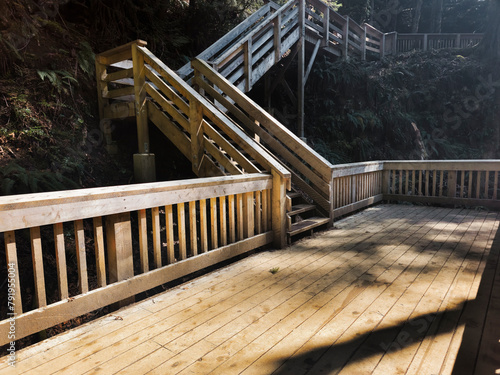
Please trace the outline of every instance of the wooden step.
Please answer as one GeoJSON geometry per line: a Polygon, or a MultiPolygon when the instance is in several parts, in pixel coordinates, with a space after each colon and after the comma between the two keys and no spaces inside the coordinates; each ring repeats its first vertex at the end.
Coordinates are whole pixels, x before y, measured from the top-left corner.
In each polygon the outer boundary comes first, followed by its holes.
{"type": "Polygon", "coordinates": [[[293,205],[290,212],[288,212],[289,217],[290,216],[293,216],[301,213],[314,210],[316,207],[315,205],[305,204],[300,204],[296,205],[293,205]]]}
{"type": "Polygon", "coordinates": [[[297,192],[287,192],[287,196],[292,199],[294,198],[301,197],[301,194],[297,192]]]}
{"type": "Polygon", "coordinates": [[[298,234],[306,231],[311,230],[319,226],[328,224],[328,223],[330,219],[329,218],[319,217],[312,217],[293,224],[292,224],[291,228],[288,233],[289,237],[291,237],[298,234]]]}

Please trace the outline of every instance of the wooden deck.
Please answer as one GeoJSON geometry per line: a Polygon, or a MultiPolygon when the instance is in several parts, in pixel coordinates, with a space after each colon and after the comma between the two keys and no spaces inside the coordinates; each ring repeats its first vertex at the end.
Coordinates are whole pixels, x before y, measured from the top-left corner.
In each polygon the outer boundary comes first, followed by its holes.
{"type": "MultiPolygon", "coordinates": [[[[453,373],[476,374],[493,374],[500,366],[498,326],[493,317],[500,308],[498,295],[491,297],[492,284],[499,284],[498,261],[499,246],[494,240],[500,220],[500,214],[474,210],[386,204],[373,207],[336,223],[336,228],[299,242],[284,250],[263,252],[70,331],[18,352],[18,361],[14,374],[53,374],[239,374],[451,374],[459,351],[460,368],[453,373]]],[[[13,374],[12,369],[2,362],[0,374],[13,374]]]]}

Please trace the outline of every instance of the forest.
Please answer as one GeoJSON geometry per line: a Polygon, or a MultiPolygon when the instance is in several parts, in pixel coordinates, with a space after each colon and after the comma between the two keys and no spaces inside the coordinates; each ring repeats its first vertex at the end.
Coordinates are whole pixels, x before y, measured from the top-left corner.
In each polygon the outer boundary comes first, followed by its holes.
{"type": "MultiPolygon", "coordinates": [[[[134,124],[125,122],[119,126],[127,131],[115,130],[119,152],[112,156],[107,153],[99,126],[94,69],[95,54],[136,39],[147,40],[149,49],[174,69],[189,61],[262,5],[262,1],[246,0],[167,0],[163,2],[128,0],[7,0],[0,3],[0,191],[2,195],[120,184],[132,182],[131,154],[135,152],[134,124]]],[[[495,67],[499,51],[499,0],[348,0],[327,2],[341,13],[359,22],[368,22],[383,31],[431,33],[463,32],[487,33],[482,44],[465,50],[415,51],[377,61],[334,60],[319,56],[306,87],[306,138],[313,147],[334,163],[382,159],[436,159],[499,158],[499,128],[500,72],[495,67]]],[[[158,179],[164,180],[191,177],[187,161],[171,146],[168,165],[159,165],[158,179]]],[[[294,130],[294,110],[280,91],[271,99],[277,110],[289,114],[289,127],[294,130]]],[[[297,79],[293,63],[289,73],[291,82],[297,79]]],[[[263,87],[256,87],[253,96],[258,100],[263,87]]]]}

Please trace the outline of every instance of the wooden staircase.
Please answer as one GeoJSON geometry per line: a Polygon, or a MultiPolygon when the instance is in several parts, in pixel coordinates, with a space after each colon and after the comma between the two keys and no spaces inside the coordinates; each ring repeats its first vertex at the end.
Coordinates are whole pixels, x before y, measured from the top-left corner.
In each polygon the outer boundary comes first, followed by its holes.
{"type": "Polygon", "coordinates": [[[100,54],[96,58],[99,106],[103,128],[112,120],[135,116],[137,123],[139,156],[150,157],[148,123],[152,122],[191,162],[194,173],[200,177],[267,172],[273,174],[273,193],[280,196],[272,202],[281,202],[274,209],[273,220],[282,220],[289,241],[296,235],[333,224],[333,166],[290,131],[244,94],[295,45],[306,41],[314,44],[315,52],[309,63],[308,73],[320,46],[326,52],[336,56],[359,55],[362,59],[369,48],[383,56],[382,33],[372,28],[362,27],[339,15],[319,0],[292,0],[281,7],[271,1],[189,63],[175,73],[148,50],[144,41],[136,41],[100,54]]]}

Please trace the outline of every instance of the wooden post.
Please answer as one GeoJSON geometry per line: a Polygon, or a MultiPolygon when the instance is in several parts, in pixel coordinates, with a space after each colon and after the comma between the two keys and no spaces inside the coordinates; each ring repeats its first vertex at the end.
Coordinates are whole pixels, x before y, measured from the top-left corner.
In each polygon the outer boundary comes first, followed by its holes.
{"type": "Polygon", "coordinates": [[[298,46],[299,50],[298,57],[298,85],[297,89],[298,95],[297,94],[298,104],[298,129],[297,133],[300,138],[304,139],[304,84],[305,62],[305,0],[299,0],[299,37],[298,46]]]}
{"type": "Polygon", "coordinates": [[[344,59],[348,59],[349,39],[349,16],[346,16],[346,21],[342,29],[344,43],[343,48],[343,57],[344,59]]]}
{"type": "Polygon", "coordinates": [[[327,47],[329,44],[329,21],[330,9],[328,5],[324,3],[323,15],[324,13],[323,26],[323,32],[322,47],[327,47]]]}
{"type": "Polygon", "coordinates": [[[427,51],[428,47],[428,34],[424,34],[423,37],[423,51],[427,51]]]}
{"type": "MultiPolygon", "coordinates": [[[[8,274],[10,279],[14,278],[15,285],[12,286],[15,291],[14,300],[14,309],[13,313],[18,314],[22,314],[23,311],[22,308],[21,287],[19,275],[19,271],[17,255],[17,250],[15,236],[15,231],[9,231],[4,233],[5,249],[7,265],[8,274]]],[[[13,312],[9,310],[9,314],[13,312]]]]}
{"type": "Polygon", "coordinates": [[[334,217],[335,201],[334,197],[335,192],[334,191],[334,185],[333,168],[331,172],[330,185],[329,196],[330,206],[329,219],[330,217],[329,227],[333,227],[334,223],[334,217]]]}
{"type": "MultiPolygon", "coordinates": [[[[108,253],[107,253],[109,276],[110,283],[124,280],[134,276],[133,260],[132,253],[132,234],[131,229],[130,214],[127,212],[118,214],[110,215],[106,217],[106,236],[108,253]]],[[[118,303],[122,306],[133,302],[136,298],[132,297],[118,303]]]]}
{"type": "Polygon", "coordinates": [[[102,79],[107,75],[106,65],[100,62],[100,57],[96,56],[95,64],[96,72],[97,88],[98,94],[97,92],[98,105],[100,120],[104,120],[104,107],[109,105],[109,99],[104,98],[103,95],[108,92],[108,84],[102,79]]]}
{"type": "Polygon", "coordinates": [[[461,38],[461,34],[457,34],[455,42],[455,48],[460,48],[461,38]]]}
{"type": "Polygon", "coordinates": [[[274,235],[273,243],[276,248],[283,248],[286,244],[286,189],[285,180],[276,172],[272,169],[271,173],[273,178],[272,197],[272,228],[274,235]]]}
{"type": "Polygon", "coordinates": [[[245,81],[245,91],[247,92],[251,90],[252,86],[252,41],[253,40],[249,39],[245,42],[244,47],[244,59],[245,81]]]}
{"type": "MultiPolygon", "coordinates": [[[[190,113],[189,119],[190,123],[191,143],[192,167],[193,172],[199,177],[205,177],[200,175],[201,171],[200,169],[204,151],[203,144],[203,108],[193,95],[191,96],[189,109],[190,113]]],[[[195,76],[200,73],[195,70],[195,76]]]]}
{"type": "Polygon", "coordinates": [[[397,53],[398,52],[397,47],[397,41],[398,37],[397,32],[394,33],[393,42],[393,47],[392,45],[393,51],[393,52],[394,57],[397,53]]]}
{"type": "MultiPolygon", "coordinates": [[[[380,59],[384,58],[385,57],[386,43],[386,35],[385,32],[382,36],[381,40],[380,53],[380,59]]],[[[394,42],[394,39],[393,40],[394,42]]]]}
{"type": "Polygon", "coordinates": [[[134,154],[134,174],[136,182],[152,182],[156,180],[154,154],[150,154],[150,147],[148,123],[148,117],[146,101],[146,83],[144,57],[140,51],[138,45],[134,43],[131,48],[133,64],[134,86],[134,99],[137,128],[138,142],[138,154],[134,154]]]}
{"type": "Polygon", "coordinates": [[[382,192],[383,195],[388,195],[390,192],[390,175],[391,171],[387,169],[386,170],[384,166],[383,173],[382,192]]]}
{"type": "MultiPolygon", "coordinates": [[[[455,198],[456,194],[457,173],[457,171],[451,170],[450,170],[448,172],[448,183],[447,196],[451,198],[455,198]]],[[[486,177],[486,184],[488,183],[488,179],[486,177]]]]}
{"type": "Polygon", "coordinates": [[[274,20],[274,43],[275,63],[277,63],[281,58],[281,13],[278,13],[274,20]]]}
{"type": "Polygon", "coordinates": [[[367,27],[368,26],[364,25],[363,32],[363,37],[361,45],[362,50],[361,52],[361,56],[362,60],[366,60],[366,47],[367,31],[367,27]]]}

